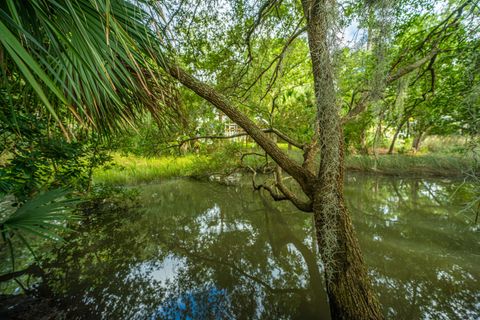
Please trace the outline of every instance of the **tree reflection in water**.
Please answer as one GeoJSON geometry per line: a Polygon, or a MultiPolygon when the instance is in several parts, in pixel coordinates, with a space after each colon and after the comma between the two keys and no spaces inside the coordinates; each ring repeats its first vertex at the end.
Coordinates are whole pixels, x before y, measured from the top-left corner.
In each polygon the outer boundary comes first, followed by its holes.
{"type": "MultiPolygon", "coordinates": [[[[94,222],[85,226],[45,264],[51,288],[63,298],[62,305],[68,312],[69,318],[140,319],[283,319],[329,319],[329,311],[315,245],[311,215],[299,213],[288,204],[272,203],[270,199],[252,191],[250,185],[231,187],[187,180],[172,180],[160,184],[141,187],[141,208],[102,215],[94,222]]],[[[478,282],[479,249],[478,234],[466,214],[459,214],[459,205],[468,199],[468,187],[454,193],[459,184],[446,181],[428,181],[356,176],[350,175],[347,179],[346,194],[365,256],[387,317],[399,319],[434,318],[474,318],[479,312],[480,286],[478,282]]]]}
{"type": "Polygon", "coordinates": [[[362,245],[366,261],[370,268],[373,279],[388,318],[397,319],[476,319],[480,313],[480,286],[479,282],[480,248],[478,229],[473,222],[474,213],[462,212],[462,207],[473,195],[471,185],[459,187],[463,183],[444,180],[429,180],[370,177],[350,175],[346,185],[346,195],[362,245]]]}
{"type": "Polygon", "coordinates": [[[266,318],[272,319],[291,318],[303,319],[314,318],[329,319],[329,311],[317,257],[313,246],[311,216],[297,213],[290,207],[274,205],[247,187],[226,187],[210,183],[202,183],[185,180],[175,180],[158,185],[145,186],[142,190],[142,209],[137,212],[119,212],[111,216],[104,216],[83,230],[85,237],[77,238],[63,246],[49,267],[50,283],[55,291],[66,296],[64,303],[69,309],[69,317],[110,318],[139,318],[203,319],[220,318],[243,319],[266,318]]]}

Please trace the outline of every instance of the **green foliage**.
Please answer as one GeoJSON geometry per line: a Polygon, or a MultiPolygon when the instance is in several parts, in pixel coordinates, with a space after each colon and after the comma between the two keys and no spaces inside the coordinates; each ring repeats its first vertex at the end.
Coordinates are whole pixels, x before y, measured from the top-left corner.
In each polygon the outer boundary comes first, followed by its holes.
{"type": "MultiPolygon", "coordinates": [[[[109,186],[114,185],[133,185],[143,183],[148,183],[176,177],[186,177],[205,178],[213,174],[228,174],[238,170],[245,170],[250,172],[249,167],[258,170],[263,170],[265,166],[265,158],[258,147],[246,146],[240,143],[226,143],[222,145],[217,145],[203,154],[190,153],[180,156],[171,156],[149,157],[138,156],[131,154],[125,154],[113,153],[113,165],[106,169],[97,169],[94,173],[94,179],[95,185],[100,184],[109,186]],[[242,159],[241,161],[242,154],[250,154],[242,159]]],[[[268,164],[272,164],[271,159],[268,164]]]]}
{"type": "Polygon", "coordinates": [[[19,113],[14,116],[10,113],[0,113],[4,121],[0,122],[0,137],[5,143],[0,151],[7,158],[0,168],[0,194],[14,194],[18,200],[23,201],[31,197],[38,191],[61,187],[68,187],[84,192],[89,189],[94,168],[103,166],[110,160],[109,156],[105,153],[104,146],[96,135],[79,136],[76,141],[67,141],[52,121],[26,112],[19,113]]]}
{"type": "Polygon", "coordinates": [[[352,155],[346,159],[346,169],[352,171],[358,171],[368,173],[381,174],[397,176],[437,177],[463,177],[472,167],[476,165],[472,157],[468,156],[452,155],[440,155],[422,155],[418,156],[408,155],[381,155],[376,158],[370,156],[352,155]]]}
{"type": "Polygon", "coordinates": [[[431,135],[426,138],[422,143],[425,152],[441,154],[469,154],[468,150],[468,146],[467,142],[468,138],[464,136],[454,135],[442,135],[444,136],[431,135]]]}
{"type": "Polygon", "coordinates": [[[122,155],[117,153],[113,155],[114,165],[105,170],[96,170],[94,173],[94,180],[95,184],[102,183],[109,185],[113,184],[124,185],[132,185],[140,183],[146,183],[179,176],[188,176],[194,167],[209,161],[207,156],[190,154],[183,157],[166,156],[158,157],[144,157],[131,155],[122,155]]]}
{"type": "Polygon", "coordinates": [[[24,3],[5,1],[0,6],[0,26],[2,53],[0,88],[5,91],[16,111],[23,105],[15,103],[19,93],[42,108],[46,107],[67,137],[71,135],[61,115],[66,113],[83,124],[93,126],[98,130],[104,132],[131,124],[138,114],[149,110],[160,123],[169,118],[168,126],[175,122],[170,111],[165,105],[175,106],[175,92],[158,72],[152,62],[163,65],[163,47],[158,36],[148,27],[153,14],[144,11],[145,1],[132,1],[118,0],[105,2],[93,0],[71,1],[42,1],[37,0],[24,3]]]}
{"type": "Polygon", "coordinates": [[[95,147],[89,144],[69,143],[61,141],[39,141],[33,145],[29,145],[23,148],[19,146],[13,159],[1,170],[3,177],[3,188],[2,193],[12,193],[20,200],[25,199],[33,195],[38,191],[61,186],[67,186],[83,191],[88,190],[93,168],[103,165],[110,158],[105,154],[99,154],[95,151],[95,147]]]}
{"type": "Polygon", "coordinates": [[[58,189],[39,194],[31,199],[19,205],[18,203],[14,206],[8,206],[8,201],[0,209],[0,232],[5,245],[9,247],[12,267],[13,271],[15,268],[15,262],[14,243],[11,239],[18,238],[22,244],[26,246],[35,257],[35,254],[31,244],[28,239],[33,235],[44,239],[48,239],[57,241],[62,239],[59,233],[68,230],[64,222],[78,219],[78,216],[72,214],[73,209],[79,202],[79,198],[68,198],[68,191],[61,189],[58,189]]]}
{"type": "MultiPolygon", "coordinates": [[[[478,14],[478,7],[470,2],[453,1],[443,4],[440,9],[434,1],[398,1],[385,3],[392,8],[387,15],[389,27],[389,38],[383,44],[387,46],[384,56],[388,61],[390,72],[401,69],[437,50],[437,54],[397,80],[387,84],[379,96],[382,100],[367,105],[367,112],[371,113],[370,122],[363,114],[356,124],[348,124],[346,128],[346,141],[349,148],[360,150],[365,147],[359,143],[359,138],[369,132],[370,136],[377,132],[375,128],[379,123],[383,126],[380,134],[391,141],[397,131],[398,151],[407,152],[412,147],[407,142],[421,135],[478,135],[477,115],[480,106],[475,99],[475,89],[478,85],[478,30],[475,18],[478,14]]],[[[343,49],[339,57],[339,67],[338,74],[339,92],[344,112],[350,111],[362,98],[362,94],[368,90],[378,64],[374,52],[382,17],[380,8],[384,3],[371,2],[365,9],[364,3],[353,3],[348,9],[349,17],[358,19],[360,28],[359,32],[366,40],[367,44],[343,49]]]]}
{"type": "Polygon", "coordinates": [[[353,151],[358,151],[362,153],[366,153],[367,151],[369,135],[370,134],[369,129],[371,127],[372,123],[374,117],[372,112],[364,112],[358,119],[349,123],[344,126],[344,134],[345,144],[347,147],[347,152],[350,152],[353,147],[353,151]]]}
{"type": "Polygon", "coordinates": [[[83,192],[90,190],[93,169],[108,163],[109,158],[105,152],[105,134],[128,127],[148,111],[159,133],[165,133],[180,126],[185,118],[175,89],[158,70],[164,63],[164,43],[159,34],[152,32],[151,25],[160,26],[161,12],[147,6],[147,1],[98,1],[94,0],[74,1],[35,1],[24,3],[9,1],[0,3],[0,102],[0,138],[3,142],[0,157],[0,193],[13,193],[20,202],[30,198],[40,191],[58,187],[71,187],[83,192]]]}

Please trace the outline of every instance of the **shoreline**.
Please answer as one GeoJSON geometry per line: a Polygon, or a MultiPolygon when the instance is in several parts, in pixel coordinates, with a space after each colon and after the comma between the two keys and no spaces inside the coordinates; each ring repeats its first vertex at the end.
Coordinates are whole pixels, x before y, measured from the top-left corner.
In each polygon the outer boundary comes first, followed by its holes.
{"type": "MultiPolygon", "coordinates": [[[[223,175],[227,176],[235,172],[250,171],[249,167],[261,172],[272,170],[274,163],[270,160],[265,167],[264,158],[254,157],[246,158],[244,162],[239,162],[238,155],[228,155],[219,152],[210,156],[193,154],[189,154],[177,157],[168,156],[148,158],[131,155],[125,156],[114,154],[114,165],[107,169],[96,170],[94,174],[94,184],[100,183],[116,185],[133,185],[158,181],[171,178],[185,177],[198,178],[207,178],[212,175],[223,175]]],[[[377,156],[351,155],[346,157],[345,165],[346,173],[376,175],[404,178],[444,178],[458,180],[470,180],[469,174],[475,167],[474,159],[458,155],[430,155],[383,155],[377,156]]],[[[296,152],[294,156],[298,159],[300,154],[296,152]]]]}

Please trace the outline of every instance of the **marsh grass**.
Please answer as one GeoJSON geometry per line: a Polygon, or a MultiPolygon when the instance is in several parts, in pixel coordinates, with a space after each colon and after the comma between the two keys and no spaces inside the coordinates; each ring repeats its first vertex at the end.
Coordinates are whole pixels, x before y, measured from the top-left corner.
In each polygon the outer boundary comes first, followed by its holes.
{"type": "Polygon", "coordinates": [[[435,177],[462,177],[475,165],[473,158],[468,155],[450,155],[428,154],[426,155],[381,155],[376,158],[372,156],[360,155],[352,155],[347,157],[346,162],[346,169],[349,171],[356,171],[389,175],[402,176],[435,177]]]}
{"type": "Polygon", "coordinates": [[[167,178],[190,175],[196,166],[200,164],[208,161],[208,156],[188,155],[180,157],[167,156],[155,158],[148,158],[131,155],[127,155],[113,154],[113,165],[109,168],[94,171],[94,183],[121,184],[134,184],[150,182],[167,178]]]}
{"type": "Polygon", "coordinates": [[[468,137],[462,136],[453,135],[449,136],[442,136],[432,135],[426,137],[421,144],[420,151],[425,152],[432,153],[451,154],[462,153],[468,149],[468,137]]]}
{"type": "MultiPolygon", "coordinates": [[[[263,153],[259,149],[251,146],[245,147],[236,144],[232,144],[209,154],[189,154],[181,156],[143,157],[131,155],[122,155],[118,153],[113,153],[113,165],[106,169],[97,169],[94,174],[94,183],[132,185],[153,182],[176,177],[185,177],[206,178],[212,174],[228,174],[236,170],[245,170],[249,167],[259,170],[263,170],[265,162],[264,157],[252,156],[245,157],[243,162],[239,162],[242,153],[250,152],[263,153]]],[[[470,155],[457,153],[444,155],[436,153],[429,154],[403,155],[399,154],[391,155],[381,155],[376,158],[366,155],[349,155],[346,159],[346,167],[347,171],[363,172],[377,174],[400,176],[433,177],[462,177],[472,170],[475,163],[470,155]]],[[[286,151],[299,163],[302,159],[302,153],[296,149],[286,151]]],[[[271,158],[269,164],[270,169],[274,168],[271,158]]],[[[279,147],[286,149],[287,145],[279,147]]]]}
{"type": "Polygon", "coordinates": [[[233,145],[208,155],[202,154],[189,154],[181,156],[143,157],[132,155],[123,155],[118,153],[114,153],[111,167],[96,170],[94,173],[94,183],[117,184],[130,185],[153,182],[176,177],[186,177],[205,178],[212,174],[227,174],[243,166],[249,166],[256,169],[261,167],[264,160],[257,157],[245,157],[243,164],[239,161],[242,153],[252,149],[244,150],[237,146],[233,145]]]}

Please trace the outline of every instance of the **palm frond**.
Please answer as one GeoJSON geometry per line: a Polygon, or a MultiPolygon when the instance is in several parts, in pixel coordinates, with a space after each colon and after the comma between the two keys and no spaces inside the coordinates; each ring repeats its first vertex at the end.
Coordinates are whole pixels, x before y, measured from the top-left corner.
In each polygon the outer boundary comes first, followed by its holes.
{"type": "MultiPolygon", "coordinates": [[[[75,119],[85,124],[89,124],[101,131],[109,131],[130,125],[144,111],[149,110],[159,122],[174,121],[185,117],[176,98],[176,90],[159,71],[164,62],[165,48],[161,34],[155,31],[151,25],[152,20],[160,23],[161,13],[152,14],[143,8],[154,9],[145,1],[114,0],[110,1],[92,0],[69,0],[61,1],[51,0],[11,1],[0,3],[0,52],[0,58],[5,51],[6,63],[0,62],[3,78],[1,83],[23,80],[53,116],[60,124],[59,107],[66,106],[75,119]]],[[[9,90],[11,95],[18,93],[18,88],[9,90]]]]}
{"type": "Polygon", "coordinates": [[[11,214],[4,217],[0,224],[3,233],[9,233],[10,237],[15,233],[20,232],[24,232],[52,239],[59,239],[59,236],[51,230],[62,230],[67,229],[61,224],[65,221],[79,219],[76,215],[72,214],[72,210],[81,201],[76,198],[66,198],[68,191],[61,189],[56,189],[38,195],[26,202],[11,214]]]}
{"type": "Polygon", "coordinates": [[[4,242],[9,248],[12,264],[12,269],[15,270],[15,261],[14,246],[12,240],[15,236],[28,248],[34,257],[36,257],[35,253],[27,239],[27,235],[58,241],[63,239],[58,233],[69,229],[65,226],[65,222],[79,219],[78,215],[72,214],[73,208],[81,201],[77,198],[67,198],[68,191],[63,189],[56,189],[40,194],[26,202],[13,212],[9,212],[5,207],[0,207],[0,232],[4,242]]]}

